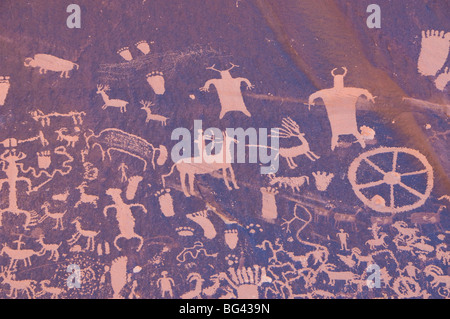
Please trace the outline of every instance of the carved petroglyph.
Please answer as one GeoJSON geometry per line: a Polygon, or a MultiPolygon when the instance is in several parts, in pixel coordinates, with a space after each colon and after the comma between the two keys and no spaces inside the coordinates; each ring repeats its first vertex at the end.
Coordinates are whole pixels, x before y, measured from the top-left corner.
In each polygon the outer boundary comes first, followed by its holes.
{"type": "Polygon", "coordinates": [[[225,115],[227,113],[233,111],[238,111],[244,113],[246,116],[251,117],[250,113],[247,109],[242,96],[241,89],[241,83],[244,82],[247,86],[248,91],[254,87],[248,79],[244,78],[233,78],[230,73],[232,69],[238,66],[231,63],[232,66],[226,70],[221,70],[215,69],[215,65],[206,68],[220,73],[221,77],[220,79],[212,79],[207,81],[204,86],[199,89],[202,91],[208,92],[211,85],[214,85],[217,91],[221,105],[221,109],[219,117],[221,120],[225,115]]]}
{"type": "Polygon", "coordinates": [[[443,67],[448,56],[450,47],[450,33],[445,33],[444,31],[428,30],[422,32],[421,48],[420,53],[418,60],[418,70],[422,75],[427,76],[435,76],[438,71],[443,67]]]}
{"type": "Polygon", "coordinates": [[[300,132],[300,128],[298,124],[289,117],[282,119],[282,128],[279,128],[279,137],[284,138],[296,138],[302,143],[301,145],[287,148],[280,147],[279,152],[279,156],[286,158],[289,168],[293,169],[297,167],[297,165],[294,161],[293,158],[304,155],[312,161],[315,161],[320,158],[320,157],[310,150],[309,144],[305,137],[305,134],[300,132]]]}
{"type": "Polygon", "coordinates": [[[66,60],[47,54],[37,54],[32,58],[26,58],[24,64],[27,68],[28,67],[38,68],[40,74],[46,74],[48,71],[61,72],[60,75],[61,78],[66,77],[64,78],[69,78],[69,72],[76,69],[77,70],[79,69],[79,65],[73,62],[66,60]]]}
{"type": "Polygon", "coordinates": [[[331,73],[334,78],[334,88],[321,90],[309,96],[309,107],[314,104],[314,101],[321,98],[325,104],[332,132],[331,145],[331,150],[334,150],[338,143],[339,136],[344,135],[353,135],[364,149],[366,145],[364,138],[358,130],[356,118],[356,102],[360,96],[364,96],[373,103],[375,103],[375,99],[370,92],[364,89],[349,87],[344,87],[344,78],[347,73],[347,69],[343,66],[344,74],[335,74],[336,69],[332,69],[331,73]]]}
{"type": "Polygon", "coordinates": [[[357,197],[366,205],[376,211],[384,213],[396,213],[408,211],[414,209],[423,205],[430,194],[434,183],[433,169],[424,155],[417,151],[409,148],[382,147],[364,153],[357,157],[351,164],[348,171],[348,178],[357,197]],[[363,191],[375,187],[382,185],[388,185],[390,190],[388,199],[388,205],[382,205],[367,198],[363,191]],[[421,167],[418,171],[401,172],[398,170],[401,165],[398,160],[405,155],[413,156],[421,167]],[[371,168],[365,168],[373,171],[373,176],[382,175],[382,179],[378,178],[364,183],[358,182],[357,175],[362,163],[367,164],[371,168]],[[426,186],[425,191],[420,191],[406,184],[402,179],[409,176],[422,176],[425,180],[426,186]],[[395,192],[397,188],[401,188],[410,197],[414,200],[412,204],[400,204],[395,201],[395,192]],[[391,166],[387,171],[375,163],[373,158],[380,155],[391,158],[392,162],[391,166]]]}
{"type": "Polygon", "coordinates": [[[164,165],[168,157],[167,149],[162,144],[158,149],[144,139],[135,135],[130,134],[119,129],[110,128],[102,131],[98,135],[94,135],[93,133],[86,138],[86,143],[91,151],[96,145],[100,148],[102,155],[102,159],[104,159],[106,153],[111,160],[111,151],[116,151],[124,153],[141,160],[144,162],[144,169],[145,171],[149,160],[153,168],[155,168],[155,161],[156,153],[159,152],[156,162],[159,166],[164,165]]]}
{"type": "Polygon", "coordinates": [[[3,106],[7,97],[10,87],[10,77],[8,76],[0,76],[0,106],[3,106]]]}
{"type": "Polygon", "coordinates": [[[122,238],[128,240],[135,238],[139,239],[139,244],[137,250],[138,252],[142,248],[143,242],[143,237],[135,233],[135,219],[132,213],[131,208],[136,207],[141,208],[144,213],[147,213],[147,209],[141,204],[125,204],[122,199],[122,192],[120,189],[110,188],[106,192],[112,199],[114,203],[113,205],[104,206],[103,213],[106,218],[109,209],[116,209],[116,218],[118,222],[119,233],[114,240],[114,245],[119,251],[123,250],[118,246],[118,240],[122,238]]]}

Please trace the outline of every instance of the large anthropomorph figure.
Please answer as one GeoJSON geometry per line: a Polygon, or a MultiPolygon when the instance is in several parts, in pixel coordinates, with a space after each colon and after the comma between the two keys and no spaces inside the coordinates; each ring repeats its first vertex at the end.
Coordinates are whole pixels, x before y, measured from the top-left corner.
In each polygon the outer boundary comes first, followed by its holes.
{"type": "Polygon", "coordinates": [[[224,70],[218,70],[214,68],[215,64],[212,67],[206,68],[216,71],[220,73],[221,77],[220,79],[214,79],[208,80],[202,88],[199,89],[202,91],[209,91],[210,86],[214,85],[217,91],[221,105],[221,110],[219,118],[222,119],[227,112],[234,111],[238,111],[243,112],[246,116],[251,117],[250,113],[245,106],[241,91],[241,83],[243,82],[247,84],[247,89],[253,88],[253,86],[248,79],[239,77],[233,79],[229,71],[235,67],[239,67],[231,63],[231,68],[224,70]]]}
{"type": "Polygon", "coordinates": [[[339,135],[353,135],[358,141],[363,148],[365,148],[365,142],[357,127],[356,114],[356,102],[360,96],[364,96],[370,101],[374,103],[375,98],[368,90],[359,88],[349,87],[344,87],[344,78],[347,73],[347,69],[343,66],[344,72],[343,74],[335,74],[336,69],[332,69],[331,73],[334,78],[334,87],[329,89],[324,89],[316,92],[309,97],[309,107],[314,104],[314,100],[321,98],[325,104],[332,131],[331,150],[334,150],[338,143],[339,135]]]}

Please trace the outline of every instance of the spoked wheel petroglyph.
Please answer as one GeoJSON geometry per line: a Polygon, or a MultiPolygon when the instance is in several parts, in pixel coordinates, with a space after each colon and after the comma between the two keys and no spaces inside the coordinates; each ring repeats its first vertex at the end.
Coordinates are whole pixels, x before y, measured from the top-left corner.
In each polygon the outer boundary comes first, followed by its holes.
{"type": "Polygon", "coordinates": [[[387,147],[382,147],[361,154],[351,163],[348,173],[348,177],[354,191],[358,198],[366,205],[377,212],[386,213],[397,213],[409,211],[419,207],[423,205],[430,194],[433,187],[433,170],[426,157],[416,150],[407,148],[387,147]],[[369,198],[362,192],[381,185],[387,185],[389,188],[389,194],[385,205],[380,204],[369,198]],[[414,157],[420,164],[421,168],[417,170],[403,173],[398,170],[401,165],[399,156],[403,158],[404,154],[414,157]],[[424,192],[413,187],[405,184],[403,177],[414,176],[423,177],[426,182],[426,187],[424,192]],[[358,182],[358,176],[362,169],[361,166],[364,162],[370,171],[364,172],[369,176],[382,174],[382,178],[378,180],[375,176],[372,181],[362,183],[358,182]],[[395,189],[402,189],[413,202],[405,205],[398,205],[398,200],[396,201],[395,189]],[[387,160],[391,160],[389,169],[382,168],[373,161],[373,157],[378,155],[387,158],[387,160]]]}

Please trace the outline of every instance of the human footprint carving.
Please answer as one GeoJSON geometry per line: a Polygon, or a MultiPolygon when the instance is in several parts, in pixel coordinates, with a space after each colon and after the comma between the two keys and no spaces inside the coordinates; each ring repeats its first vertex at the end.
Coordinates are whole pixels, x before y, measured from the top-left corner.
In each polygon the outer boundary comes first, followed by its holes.
{"type": "Polygon", "coordinates": [[[267,187],[263,187],[260,189],[262,196],[262,216],[264,219],[271,220],[275,220],[278,216],[277,206],[275,197],[278,193],[278,189],[277,188],[267,187]]]}
{"type": "Polygon", "coordinates": [[[224,233],[225,241],[225,242],[230,249],[235,249],[237,245],[238,241],[238,230],[236,229],[227,229],[229,230],[225,230],[225,235],[224,233]]]}
{"type": "MultiPolygon", "coordinates": [[[[138,42],[135,45],[140,51],[146,55],[151,52],[149,44],[147,41],[143,40],[138,42]]],[[[149,43],[154,43],[153,41],[149,43]]]]}
{"type": "Polygon", "coordinates": [[[186,217],[196,223],[202,228],[204,232],[204,236],[209,239],[212,239],[216,237],[217,233],[214,226],[208,217],[208,211],[206,210],[205,210],[197,212],[186,215],[186,217]]]}
{"type": "Polygon", "coordinates": [[[158,197],[159,205],[160,203],[160,208],[162,212],[165,217],[171,217],[175,215],[173,204],[173,199],[170,193],[170,189],[162,189],[154,195],[158,197]]]}
{"type": "Polygon", "coordinates": [[[3,106],[5,102],[10,86],[10,80],[9,82],[10,77],[8,76],[0,76],[0,106],[3,106]]]}
{"type": "Polygon", "coordinates": [[[128,47],[124,47],[120,49],[117,52],[121,57],[127,61],[131,61],[133,58],[130,51],[128,47]]]}
{"type": "Polygon", "coordinates": [[[445,63],[448,56],[450,45],[450,32],[446,33],[446,35],[444,31],[428,30],[422,32],[421,50],[419,55],[418,64],[418,70],[422,75],[427,76],[435,76],[438,71],[442,68],[445,63]]]}
{"type": "Polygon", "coordinates": [[[163,76],[163,72],[158,71],[154,71],[146,75],[147,81],[155,93],[155,94],[159,95],[163,95],[165,92],[165,80],[163,76]]]}
{"type": "Polygon", "coordinates": [[[438,75],[434,82],[437,89],[444,91],[445,88],[450,81],[450,71],[448,67],[446,67],[444,71],[438,75]]]}

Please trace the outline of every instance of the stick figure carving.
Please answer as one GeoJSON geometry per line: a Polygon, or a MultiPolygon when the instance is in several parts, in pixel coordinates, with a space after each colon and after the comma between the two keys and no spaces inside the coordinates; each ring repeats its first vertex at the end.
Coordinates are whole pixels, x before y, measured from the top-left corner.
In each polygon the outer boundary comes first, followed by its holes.
{"type": "Polygon", "coordinates": [[[230,71],[234,68],[239,66],[229,63],[233,66],[226,70],[222,70],[214,69],[215,65],[214,65],[205,69],[210,69],[219,72],[221,76],[221,79],[212,79],[207,81],[204,86],[199,90],[208,92],[211,85],[215,86],[218,94],[221,105],[221,110],[219,118],[222,119],[227,112],[234,111],[238,111],[243,112],[246,116],[251,117],[250,113],[245,106],[241,91],[241,83],[243,82],[247,84],[248,91],[254,87],[248,79],[239,77],[237,78],[232,78],[230,71]]]}
{"type": "Polygon", "coordinates": [[[360,96],[364,96],[370,101],[374,103],[375,98],[368,90],[359,88],[349,87],[344,87],[344,78],[347,73],[347,69],[343,66],[344,74],[335,74],[336,68],[331,71],[331,73],[334,78],[334,87],[329,89],[324,89],[316,92],[310,95],[308,104],[309,108],[313,105],[315,100],[321,98],[326,106],[327,112],[331,127],[332,134],[331,145],[331,150],[334,150],[338,143],[339,135],[353,135],[364,149],[366,147],[365,142],[363,137],[358,130],[356,119],[356,102],[360,96]]]}

